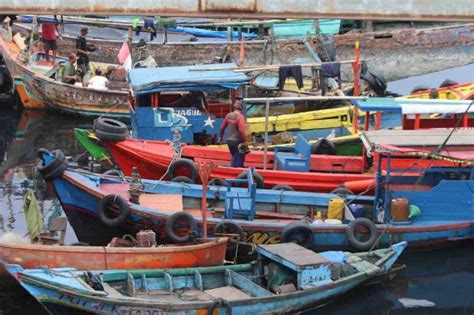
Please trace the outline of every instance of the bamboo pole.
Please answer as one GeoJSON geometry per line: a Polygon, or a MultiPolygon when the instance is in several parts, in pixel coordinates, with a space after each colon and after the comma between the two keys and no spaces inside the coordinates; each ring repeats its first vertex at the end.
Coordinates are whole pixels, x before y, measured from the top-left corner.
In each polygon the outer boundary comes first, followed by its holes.
{"type": "Polygon", "coordinates": [[[270,98],[267,98],[266,100],[265,113],[265,121],[264,144],[264,170],[268,169],[267,168],[267,163],[268,143],[268,128],[269,116],[270,98]]]}

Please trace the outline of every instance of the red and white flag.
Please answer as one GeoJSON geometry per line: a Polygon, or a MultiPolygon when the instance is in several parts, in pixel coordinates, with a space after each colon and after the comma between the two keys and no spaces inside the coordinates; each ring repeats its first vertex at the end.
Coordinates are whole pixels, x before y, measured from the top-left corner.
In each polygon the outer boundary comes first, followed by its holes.
{"type": "Polygon", "coordinates": [[[129,45],[127,41],[125,41],[120,49],[118,56],[118,57],[120,64],[122,64],[127,71],[131,69],[132,67],[132,60],[130,52],[129,45]]]}

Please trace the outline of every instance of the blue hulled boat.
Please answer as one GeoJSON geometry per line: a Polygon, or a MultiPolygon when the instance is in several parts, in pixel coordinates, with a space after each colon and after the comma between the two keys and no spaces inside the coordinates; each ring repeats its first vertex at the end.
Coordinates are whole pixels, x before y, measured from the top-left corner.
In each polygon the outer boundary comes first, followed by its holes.
{"type": "MultiPolygon", "coordinates": [[[[450,241],[472,238],[474,234],[473,215],[474,168],[470,167],[432,167],[425,170],[396,173],[390,173],[390,155],[388,155],[388,172],[382,172],[380,167],[377,176],[377,185],[374,196],[347,196],[346,201],[355,219],[346,211],[345,221],[318,221],[318,211],[324,216],[329,213],[328,209],[336,195],[286,191],[264,190],[257,189],[252,200],[254,214],[242,217],[229,215],[227,202],[237,195],[243,196],[249,193],[248,188],[210,187],[207,193],[208,208],[207,221],[209,232],[226,230],[238,235],[245,241],[258,244],[268,244],[295,240],[308,247],[319,249],[347,248],[365,250],[378,246],[385,247],[396,241],[407,241],[410,247],[430,247],[435,244],[442,245],[450,241]],[[414,210],[411,217],[397,213],[391,204],[395,199],[405,199],[414,210]]],[[[99,175],[81,171],[66,170],[64,164],[58,164],[54,155],[42,152],[46,166],[52,165],[45,177],[52,181],[57,195],[79,240],[94,245],[105,245],[112,237],[135,233],[144,229],[153,229],[162,241],[168,241],[177,216],[197,225],[197,233],[200,234],[203,221],[200,208],[202,196],[202,185],[142,180],[141,193],[136,197],[136,180],[99,175]]]]}

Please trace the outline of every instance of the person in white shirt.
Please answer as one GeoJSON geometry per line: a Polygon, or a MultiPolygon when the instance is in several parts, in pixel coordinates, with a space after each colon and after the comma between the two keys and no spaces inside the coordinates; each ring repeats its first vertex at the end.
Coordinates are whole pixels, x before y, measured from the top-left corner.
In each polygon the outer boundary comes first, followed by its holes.
{"type": "Polygon", "coordinates": [[[106,77],[102,75],[102,69],[98,67],[95,72],[95,75],[91,78],[89,79],[88,83],[88,87],[96,89],[107,90],[108,88],[109,81],[106,77]]]}

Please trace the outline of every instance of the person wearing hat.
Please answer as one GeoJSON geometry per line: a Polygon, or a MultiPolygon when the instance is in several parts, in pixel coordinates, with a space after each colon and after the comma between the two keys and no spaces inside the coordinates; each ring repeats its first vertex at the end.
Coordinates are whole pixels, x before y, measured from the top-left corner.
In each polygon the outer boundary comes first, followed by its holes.
{"type": "Polygon", "coordinates": [[[86,36],[89,32],[89,28],[87,27],[82,27],[80,31],[80,35],[77,37],[76,42],[76,48],[77,58],[78,56],[77,64],[81,71],[81,76],[84,77],[87,73],[89,70],[89,53],[90,53],[87,47],[87,43],[86,36]]]}
{"type": "Polygon", "coordinates": [[[222,144],[223,140],[224,134],[226,134],[226,142],[228,146],[231,156],[231,167],[243,167],[245,159],[245,153],[239,150],[239,145],[245,142],[246,137],[245,132],[245,118],[242,113],[242,109],[243,109],[241,101],[238,100],[234,102],[233,107],[234,111],[227,114],[222,125],[220,129],[220,141],[222,144]]]}

